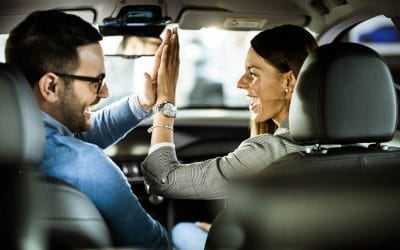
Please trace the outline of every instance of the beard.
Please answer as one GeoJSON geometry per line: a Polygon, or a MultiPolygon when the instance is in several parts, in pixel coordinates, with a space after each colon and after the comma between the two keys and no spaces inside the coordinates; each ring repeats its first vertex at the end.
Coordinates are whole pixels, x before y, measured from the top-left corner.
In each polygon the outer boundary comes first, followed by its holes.
{"type": "Polygon", "coordinates": [[[64,124],[72,133],[77,133],[87,131],[91,128],[90,114],[87,111],[88,106],[80,103],[79,100],[72,90],[72,85],[70,84],[66,86],[63,99],[60,101],[58,109],[59,111],[60,122],[64,124]]]}

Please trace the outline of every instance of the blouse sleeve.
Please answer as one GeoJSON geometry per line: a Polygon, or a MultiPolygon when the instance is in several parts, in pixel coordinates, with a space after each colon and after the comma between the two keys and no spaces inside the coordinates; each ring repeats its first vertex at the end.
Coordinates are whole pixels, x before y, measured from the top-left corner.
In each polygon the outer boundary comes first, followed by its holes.
{"type": "Polygon", "coordinates": [[[249,175],[253,174],[268,166],[272,162],[289,153],[298,150],[299,147],[288,141],[277,136],[264,134],[247,139],[241,143],[237,149],[225,156],[187,164],[182,164],[178,161],[174,148],[167,146],[158,148],[147,157],[142,164],[142,170],[151,192],[160,195],[172,198],[209,199],[216,199],[225,197],[227,185],[230,179],[238,176],[249,175]]]}

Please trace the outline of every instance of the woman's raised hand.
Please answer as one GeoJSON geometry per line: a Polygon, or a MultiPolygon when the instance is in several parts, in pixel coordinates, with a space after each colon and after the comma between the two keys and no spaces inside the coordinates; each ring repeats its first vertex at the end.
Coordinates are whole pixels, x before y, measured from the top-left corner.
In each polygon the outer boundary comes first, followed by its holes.
{"type": "Polygon", "coordinates": [[[172,30],[167,30],[166,38],[164,41],[165,44],[162,49],[160,59],[160,65],[158,70],[157,81],[157,94],[156,103],[162,103],[167,101],[175,104],[175,93],[179,70],[179,62],[180,64],[179,55],[179,41],[176,27],[172,30]]]}

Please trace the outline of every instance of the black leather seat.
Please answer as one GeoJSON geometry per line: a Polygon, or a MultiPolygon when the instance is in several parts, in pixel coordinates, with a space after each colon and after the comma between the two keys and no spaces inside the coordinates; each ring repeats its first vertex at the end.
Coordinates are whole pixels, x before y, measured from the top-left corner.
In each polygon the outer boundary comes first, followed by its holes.
{"type": "Polygon", "coordinates": [[[39,109],[29,85],[21,73],[16,69],[6,64],[0,64],[0,115],[1,119],[0,128],[0,179],[2,204],[0,212],[1,220],[1,249],[61,249],[102,248],[111,246],[111,238],[107,226],[99,212],[87,197],[73,187],[58,180],[47,178],[32,177],[37,171],[42,160],[45,148],[45,142],[44,127],[39,109]]]}
{"type": "Polygon", "coordinates": [[[5,249],[24,249],[25,242],[34,242],[38,248],[43,248],[45,241],[41,237],[43,234],[43,228],[39,225],[33,225],[32,221],[35,216],[35,204],[34,199],[40,202],[42,198],[41,194],[34,192],[33,183],[26,175],[21,174],[22,171],[28,171],[40,164],[44,151],[45,140],[43,124],[40,118],[40,114],[33,98],[32,92],[20,73],[6,64],[0,64],[0,167],[0,188],[2,202],[0,207],[1,225],[1,231],[0,233],[1,241],[0,245],[5,249]],[[19,239],[26,239],[23,243],[19,239]]]}
{"type": "Polygon", "coordinates": [[[349,43],[323,45],[308,56],[302,68],[293,97],[289,115],[289,125],[292,137],[298,144],[310,145],[309,150],[290,154],[268,166],[256,176],[248,179],[238,180],[232,188],[235,195],[228,200],[226,208],[221,212],[214,222],[207,240],[206,249],[377,249],[398,248],[400,241],[400,198],[399,194],[400,188],[400,149],[387,147],[383,143],[392,139],[396,129],[397,115],[397,101],[391,75],[383,59],[373,50],[361,45],[349,43]]]}

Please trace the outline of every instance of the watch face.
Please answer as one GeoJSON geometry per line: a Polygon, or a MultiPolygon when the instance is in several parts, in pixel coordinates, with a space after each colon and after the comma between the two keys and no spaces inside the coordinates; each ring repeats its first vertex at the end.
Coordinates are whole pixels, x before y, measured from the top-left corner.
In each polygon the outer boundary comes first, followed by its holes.
{"type": "Polygon", "coordinates": [[[175,106],[171,103],[168,103],[168,102],[164,104],[164,108],[174,111],[175,110],[175,106]]]}
{"type": "Polygon", "coordinates": [[[162,107],[162,112],[165,116],[169,117],[173,117],[173,119],[176,115],[176,107],[171,103],[167,103],[169,102],[165,103],[162,107]]]}

